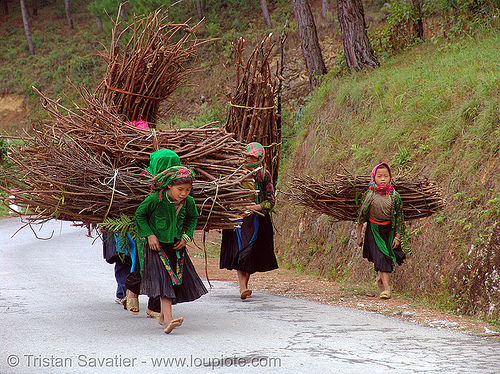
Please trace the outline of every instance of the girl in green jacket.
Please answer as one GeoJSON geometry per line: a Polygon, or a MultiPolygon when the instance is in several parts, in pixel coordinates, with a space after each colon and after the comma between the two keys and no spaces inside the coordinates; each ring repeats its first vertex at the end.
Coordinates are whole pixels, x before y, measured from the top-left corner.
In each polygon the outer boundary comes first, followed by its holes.
{"type": "Polygon", "coordinates": [[[183,323],[184,317],[173,319],[172,314],[172,305],[178,303],[192,301],[208,292],[198,275],[186,251],[186,243],[192,240],[198,217],[195,201],[189,194],[191,190],[194,177],[193,171],[189,168],[182,166],[174,166],[157,175],[152,181],[151,188],[152,192],[140,205],[135,214],[138,236],[148,238],[144,253],[143,275],[141,285],[141,294],[145,294],[151,297],[160,296],[161,300],[161,310],[159,322],[167,334],[183,323]]]}

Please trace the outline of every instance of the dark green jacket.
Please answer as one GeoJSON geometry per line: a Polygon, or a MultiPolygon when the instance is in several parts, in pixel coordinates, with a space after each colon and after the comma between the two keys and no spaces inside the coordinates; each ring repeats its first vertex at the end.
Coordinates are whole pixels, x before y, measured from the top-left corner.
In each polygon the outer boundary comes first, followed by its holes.
{"type": "Polygon", "coordinates": [[[191,241],[197,224],[198,214],[193,196],[188,196],[185,201],[178,214],[176,215],[175,205],[169,202],[165,191],[160,202],[159,192],[150,194],[140,205],[137,209],[135,215],[138,237],[146,237],[152,234],[156,235],[159,241],[163,243],[173,243],[175,238],[180,239],[185,233],[191,241]]]}

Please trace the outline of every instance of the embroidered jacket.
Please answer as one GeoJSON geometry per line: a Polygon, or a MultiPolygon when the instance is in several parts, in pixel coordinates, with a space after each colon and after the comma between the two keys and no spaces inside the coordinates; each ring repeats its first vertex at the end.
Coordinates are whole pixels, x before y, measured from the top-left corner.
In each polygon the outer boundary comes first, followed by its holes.
{"type": "MultiPolygon", "coordinates": [[[[389,195],[391,199],[391,226],[395,231],[397,233],[403,234],[404,230],[404,220],[403,207],[401,199],[399,193],[396,191],[391,191],[389,195]]],[[[370,190],[368,190],[363,193],[360,206],[358,209],[357,223],[363,223],[367,221],[369,217],[369,210],[371,202],[373,199],[373,194],[377,192],[370,190]]]]}
{"type": "Polygon", "coordinates": [[[179,239],[182,237],[191,241],[197,224],[198,216],[194,198],[188,195],[183,205],[176,215],[176,209],[174,204],[169,202],[166,196],[166,190],[160,202],[159,192],[150,194],[139,206],[136,211],[135,215],[138,237],[146,237],[152,234],[156,235],[159,241],[163,243],[173,243],[175,238],[179,239]]]}
{"type": "Polygon", "coordinates": [[[264,170],[264,176],[261,169],[256,173],[255,184],[255,188],[259,191],[256,197],[256,204],[261,205],[263,213],[268,213],[275,205],[275,193],[274,186],[272,182],[270,173],[266,170],[264,170]]]}

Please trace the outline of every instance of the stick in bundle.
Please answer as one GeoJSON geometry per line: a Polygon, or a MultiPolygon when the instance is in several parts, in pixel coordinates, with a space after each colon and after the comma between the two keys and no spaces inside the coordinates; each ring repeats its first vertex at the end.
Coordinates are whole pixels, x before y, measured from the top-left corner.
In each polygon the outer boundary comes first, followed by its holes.
{"type": "MultiPolygon", "coordinates": [[[[366,191],[371,176],[362,176],[356,177],[338,174],[334,180],[328,181],[318,181],[308,176],[302,177],[294,177],[290,184],[289,190],[284,192],[291,200],[342,221],[355,221],[357,217],[357,211],[361,201],[361,196],[366,191]]],[[[435,213],[443,207],[442,191],[439,187],[427,180],[410,180],[402,178],[392,182],[401,197],[405,219],[409,220],[427,217],[435,213]]]]}
{"type": "Polygon", "coordinates": [[[224,128],[230,133],[234,133],[237,140],[244,143],[259,142],[266,148],[266,164],[275,184],[277,180],[280,154],[281,136],[281,128],[277,110],[280,106],[279,101],[276,105],[276,100],[280,100],[279,92],[281,85],[281,81],[278,77],[281,71],[278,64],[276,73],[272,75],[269,61],[275,44],[271,42],[272,33],[259,44],[258,43],[245,64],[243,58],[245,42],[241,37],[236,44],[232,43],[236,52],[236,86],[235,93],[227,96],[230,102],[229,114],[224,128]]]}

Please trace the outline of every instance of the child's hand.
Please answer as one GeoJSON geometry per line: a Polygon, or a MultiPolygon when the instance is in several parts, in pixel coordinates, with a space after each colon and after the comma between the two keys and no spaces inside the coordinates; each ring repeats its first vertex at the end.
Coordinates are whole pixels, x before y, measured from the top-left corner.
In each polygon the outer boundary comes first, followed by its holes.
{"type": "Polygon", "coordinates": [[[357,241],[357,243],[359,247],[363,246],[363,238],[360,236],[358,236],[357,241]]]}
{"type": "Polygon", "coordinates": [[[173,249],[178,251],[182,249],[186,246],[186,242],[184,238],[182,238],[175,244],[174,245],[173,249]]]}
{"type": "Polygon", "coordinates": [[[393,239],[392,248],[393,249],[394,249],[398,247],[400,243],[400,238],[396,237],[393,239]]]}
{"type": "Polygon", "coordinates": [[[245,216],[246,216],[250,215],[256,211],[258,212],[262,211],[262,209],[261,205],[257,204],[255,204],[251,205],[245,206],[246,211],[245,212],[245,216]]]}
{"type": "Polygon", "coordinates": [[[147,236],[148,240],[148,244],[151,250],[158,251],[160,251],[161,247],[158,239],[154,234],[147,236]]]}

